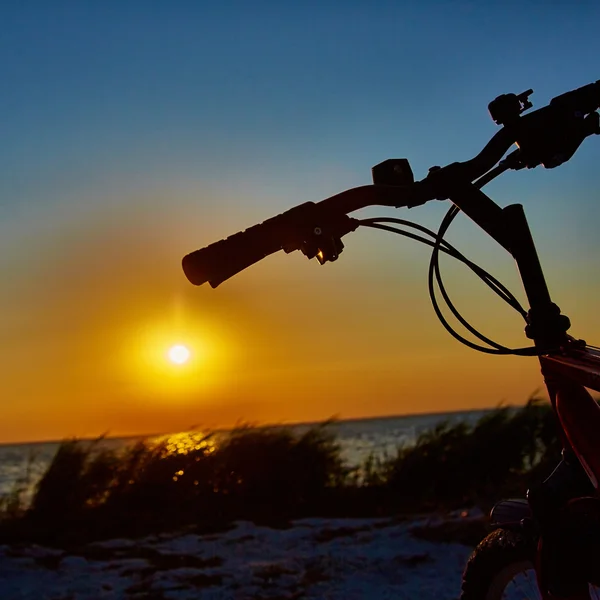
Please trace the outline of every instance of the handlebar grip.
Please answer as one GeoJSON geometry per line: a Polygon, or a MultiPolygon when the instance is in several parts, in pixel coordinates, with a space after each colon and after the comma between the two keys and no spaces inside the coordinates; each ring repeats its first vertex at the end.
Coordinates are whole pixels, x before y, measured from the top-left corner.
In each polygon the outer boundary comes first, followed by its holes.
{"type": "Polygon", "coordinates": [[[188,280],[195,285],[201,285],[207,281],[214,288],[234,275],[278,250],[284,249],[288,252],[299,248],[302,242],[302,231],[315,219],[316,203],[307,202],[272,218],[187,255],[182,260],[183,270],[188,280]]]}
{"type": "Polygon", "coordinates": [[[600,79],[594,83],[589,84],[556,97],[551,100],[550,105],[555,106],[563,106],[575,111],[581,112],[585,114],[595,111],[600,107],[600,79]]]}

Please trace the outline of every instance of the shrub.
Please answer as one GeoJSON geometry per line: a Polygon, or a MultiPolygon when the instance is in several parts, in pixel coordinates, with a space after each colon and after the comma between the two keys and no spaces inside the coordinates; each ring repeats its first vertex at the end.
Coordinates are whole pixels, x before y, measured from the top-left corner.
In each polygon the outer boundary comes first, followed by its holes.
{"type": "Polygon", "coordinates": [[[99,445],[70,440],[63,443],[36,488],[31,506],[24,516],[16,510],[18,494],[5,500],[5,518],[0,524],[0,542],[9,538],[67,542],[84,539],[140,534],[191,525],[218,529],[239,518],[275,523],[306,516],[379,516],[401,512],[451,508],[492,502],[505,495],[523,494],[531,481],[546,477],[559,460],[561,448],[554,415],[549,405],[533,397],[520,409],[501,407],[484,415],[475,424],[443,422],[419,435],[414,445],[400,447],[392,457],[370,456],[358,470],[348,468],[342,461],[340,446],[328,422],[301,432],[289,428],[241,426],[223,435],[179,434],[154,442],[142,441],[116,451],[99,445]]]}
{"type": "Polygon", "coordinates": [[[528,480],[548,474],[560,458],[560,445],[553,413],[549,405],[532,396],[522,408],[516,410],[506,407],[499,408],[485,415],[472,427],[463,422],[452,424],[447,421],[420,435],[413,446],[399,448],[397,454],[382,465],[378,477],[394,495],[401,506],[416,508],[454,507],[473,503],[522,488],[528,480]]]}
{"type": "Polygon", "coordinates": [[[211,434],[200,437],[193,434],[176,436],[179,442],[175,445],[170,437],[155,443],[142,441],[118,451],[104,449],[73,440],[62,443],[52,462],[37,486],[31,506],[24,521],[38,538],[64,539],[69,536],[92,537],[143,533],[197,523],[212,524],[229,522],[234,519],[278,519],[301,515],[315,510],[330,488],[342,485],[347,473],[343,466],[336,438],[324,424],[296,435],[286,428],[260,428],[245,426],[233,430],[216,445],[211,434]]]}

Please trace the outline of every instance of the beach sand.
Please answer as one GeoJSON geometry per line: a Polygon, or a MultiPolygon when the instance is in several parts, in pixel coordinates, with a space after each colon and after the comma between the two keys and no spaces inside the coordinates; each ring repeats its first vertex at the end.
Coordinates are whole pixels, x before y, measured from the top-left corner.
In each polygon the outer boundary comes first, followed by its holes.
{"type": "Polygon", "coordinates": [[[461,576],[466,561],[473,548],[473,542],[433,541],[436,536],[421,534],[459,523],[483,521],[482,515],[476,511],[459,511],[450,515],[428,515],[409,520],[391,519],[305,519],[292,522],[287,528],[275,529],[246,522],[236,522],[229,531],[204,535],[187,532],[156,535],[137,540],[119,539],[94,543],[69,551],[31,545],[0,546],[0,597],[4,600],[165,599],[340,599],[420,599],[455,600],[459,596],[461,576]]]}

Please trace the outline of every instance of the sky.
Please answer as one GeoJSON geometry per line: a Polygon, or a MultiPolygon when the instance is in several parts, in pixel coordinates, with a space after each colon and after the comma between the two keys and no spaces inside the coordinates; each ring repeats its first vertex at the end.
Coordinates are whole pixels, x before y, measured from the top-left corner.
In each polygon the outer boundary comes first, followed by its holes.
{"type": "MultiPolygon", "coordinates": [[[[275,254],[214,289],[189,285],[180,267],[183,255],[306,201],[317,201],[370,180],[370,167],[388,158],[408,157],[417,179],[425,176],[429,167],[467,159],[479,152],[496,130],[486,105],[499,94],[534,89],[534,107],[543,106],[554,96],[598,79],[600,5],[596,1],[508,2],[272,2],[31,1],[0,6],[0,277],[0,442],[181,431],[193,427],[229,426],[237,422],[285,422],[460,410],[522,403],[543,385],[535,358],[487,356],[460,346],[438,323],[427,296],[428,249],[390,234],[363,229],[345,238],[346,247],[339,261],[322,266],[298,254],[275,254]],[[170,363],[166,354],[173,344],[186,344],[192,356],[183,366],[170,363]]],[[[571,162],[557,169],[512,171],[486,188],[499,205],[524,204],[554,299],[573,322],[572,333],[592,343],[600,338],[598,252],[600,139],[588,138],[571,162]]],[[[446,261],[442,264],[451,296],[463,314],[487,335],[507,345],[526,346],[522,321],[470,274],[446,261]]],[[[449,240],[524,298],[512,259],[462,216],[449,232],[449,240]]],[[[362,215],[408,218],[435,229],[449,206],[437,202],[410,210],[368,209],[362,215]]]]}

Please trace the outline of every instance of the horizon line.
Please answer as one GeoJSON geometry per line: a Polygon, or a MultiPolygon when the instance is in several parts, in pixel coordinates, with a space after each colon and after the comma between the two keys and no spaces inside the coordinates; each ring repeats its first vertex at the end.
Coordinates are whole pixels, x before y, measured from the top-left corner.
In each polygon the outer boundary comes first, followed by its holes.
{"type": "MultiPolygon", "coordinates": [[[[289,427],[324,424],[325,423],[369,421],[431,416],[490,411],[500,408],[518,408],[520,405],[500,404],[493,407],[482,408],[462,409],[416,413],[393,414],[343,418],[334,416],[325,419],[310,421],[272,422],[260,424],[254,424],[249,421],[242,422],[238,425],[209,429],[214,432],[223,432],[230,431],[240,426],[248,425],[259,428],[289,427]]],[[[149,438],[186,433],[203,430],[199,427],[193,426],[188,429],[178,431],[115,435],[100,435],[92,437],[80,437],[73,436],[43,440],[25,440],[14,442],[6,442],[0,441],[0,448],[11,446],[29,445],[58,444],[68,441],[94,441],[103,439],[110,440],[125,440],[139,438],[149,438]]]]}

